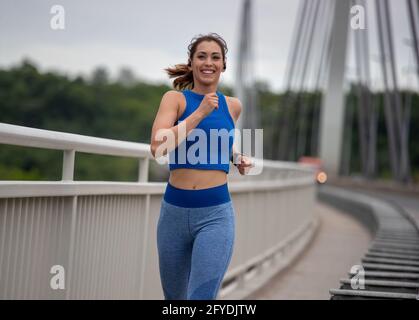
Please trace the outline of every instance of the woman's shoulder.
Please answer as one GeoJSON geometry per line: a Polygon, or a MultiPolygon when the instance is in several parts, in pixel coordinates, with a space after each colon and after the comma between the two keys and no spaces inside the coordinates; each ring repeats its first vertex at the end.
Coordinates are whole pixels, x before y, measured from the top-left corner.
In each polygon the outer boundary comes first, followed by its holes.
{"type": "Polygon", "coordinates": [[[240,102],[239,98],[231,96],[229,96],[225,95],[226,99],[230,101],[229,102],[233,103],[231,104],[240,105],[241,107],[241,100],[240,102]]]}
{"type": "Polygon", "coordinates": [[[229,107],[235,114],[237,119],[240,114],[242,109],[242,104],[240,100],[236,97],[229,96],[225,96],[227,102],[229,107]]]}
{"type": "Polygon", "coordinates": [[[182,92],[177,90],[172,89],[167,91],[166,91],[163,96],[169,98],[174,98],[174,99],[178,98],[182,96],[182,92]]]}
{"type": "Polygon", "coordinates": [[[182,91],[178,91],[173,89],[165,92],[162,98],[163,99],[167,101],[173,102],[177,104],[177,105],[181,105],[183,104],[185,99],[183,93],[182,95],[182,91]]]}

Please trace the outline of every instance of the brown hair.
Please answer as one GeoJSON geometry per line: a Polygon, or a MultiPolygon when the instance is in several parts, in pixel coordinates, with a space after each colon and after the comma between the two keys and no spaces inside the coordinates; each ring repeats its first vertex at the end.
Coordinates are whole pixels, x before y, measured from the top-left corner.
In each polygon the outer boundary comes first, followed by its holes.
{"type": "Polygon", "coordinates": [[[188,66],[191,66],[191,62],[194,55],[199,44],[204,41],[214,41],[220,46],[222,53],[224,66],[224,70],[226,70],[226,54],[228,50],[226,42],[223,38],[216,33],[210,33],[205,35],[200,34],[200,35],[194,37],[188,47],[188,64],[177,64],[172,68],[165,68],[164,70],[166,71],[170,78],[176,78],[173,82],[173,86],[176,90],[189,89],[195,88],[194,87],[193,72],[188,69],[188,66]]]}

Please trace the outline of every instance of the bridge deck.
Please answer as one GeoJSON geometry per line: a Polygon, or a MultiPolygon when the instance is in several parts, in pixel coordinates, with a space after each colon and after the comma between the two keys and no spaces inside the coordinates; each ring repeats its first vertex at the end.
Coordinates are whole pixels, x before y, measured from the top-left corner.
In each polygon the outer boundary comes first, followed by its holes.
{"type": "Polygon", "coordinates": [[[367,229],[350,216],[339,211],[327,205],[318,202],[316,208],[319,214],[321,220],[319,229],[312,243],[291,266],[273,278],[270,283],[248,297],[250,299],[276,299],[280,300],[285,299],[330,299],[329,289],[336,286],[340,278],[347,276],[348,266],[352,265],[355,261],[359,261],[363,254],[367,249],[372,238],[367,229]]]}
{"type": "Polygon", "coordinates": [[[351,271],[349,276],[340,280],[341,285],[339,289],[331,289],[332,299],[419,299],[419,233],[418,214],[419,202],[415,196],[393,192],[374,190],[366,190],[362,187],[357,194],[352,192],[351,198],[357,198],[362,201],[358,195],[368,196],[373,207],[372,213],[378,223],[375,237],[368,251],[362,259],[362,265],[366,273],[361,277],[366,279],[362,286],[357,285],[358,276],[351,271]]]}

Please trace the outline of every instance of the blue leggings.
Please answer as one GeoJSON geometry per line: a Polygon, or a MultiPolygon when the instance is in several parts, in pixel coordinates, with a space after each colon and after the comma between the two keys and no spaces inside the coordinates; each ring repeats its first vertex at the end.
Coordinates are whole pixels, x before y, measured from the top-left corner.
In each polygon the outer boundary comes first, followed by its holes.
{"type": "Polygon", "coordinates": [[[232,202],[228,191],[227,184],[205,189],[188,190],[177,188],[168,183],[164,197],[161,204],[161,209],[157,229],[157,241],[159,260],[159,266],[161,282],[164,294],[166,300],[212,300],[216,299],[220,286],[229,264],[232,256],[235,232],[235,216],[232,202]]]}

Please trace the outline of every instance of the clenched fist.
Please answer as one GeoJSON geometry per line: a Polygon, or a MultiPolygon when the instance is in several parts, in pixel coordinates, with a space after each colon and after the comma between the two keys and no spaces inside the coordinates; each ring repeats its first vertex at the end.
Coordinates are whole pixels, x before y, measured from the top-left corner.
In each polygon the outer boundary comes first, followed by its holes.
{"type": "Polygon", "coordinates": [[[219,107],[218,102],[218,97],[216,93],[217,92],[213,92],[205,95],[202,101],[197,110],[198,110],[204,114],[204,116],[206,116],[211,113],[214,109],[219,107]]]}

